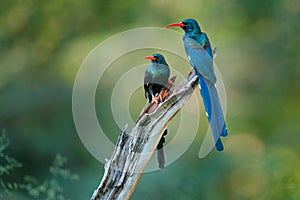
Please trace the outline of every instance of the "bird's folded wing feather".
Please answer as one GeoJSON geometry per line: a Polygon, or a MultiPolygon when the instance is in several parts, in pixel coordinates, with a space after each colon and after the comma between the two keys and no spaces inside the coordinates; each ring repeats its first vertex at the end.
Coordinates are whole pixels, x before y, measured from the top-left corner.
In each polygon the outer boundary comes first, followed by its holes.
{"type": "Polygon", "coordinates": [[[144,77],[144,86],[145,96],[146,100],[149,96],[150,99],[149,95],[151,95],[150,91],[149,90],[148,84],[151,83],[152,78],[152,74],[147,70],[149,69],[146,69],[144,77]]]}
{"type": "Polygon", "coordinates": [[[144,85],[145,85],[149,83],[151,83],[152,79],[152,73],[147,70],[149,69],[146,69],[144,77],[144,85]]]}
{"type": "Polygon", "coordinates": [[[213,64],[213,60],[203,47],[197,41],[190,37],[184,37],[184,43],[186,52],[188,56],[188,58],[192,66],[196,68],[200,74],[208,80],[213,83],[216,83],[216,77],[214,73],[213,64]]]}

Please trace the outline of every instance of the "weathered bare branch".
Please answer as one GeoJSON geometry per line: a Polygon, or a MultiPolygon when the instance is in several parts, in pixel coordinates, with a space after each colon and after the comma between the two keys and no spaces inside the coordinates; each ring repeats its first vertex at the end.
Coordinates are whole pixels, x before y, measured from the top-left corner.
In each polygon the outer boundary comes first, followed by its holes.
{"type": "Polygon", "coordinates": [[[126,134],[127,124],[123,129],[120,134],[114,151],[111,158],[105,165],[105,172],[101,182],[97,189],[94,192],[91,198],[93,200],[104,200],[113,199],[120,200],[129,199],[137,184],[141,175],[149,161],[167,125],[172,118],[182,107],[192,94],[194,89],[198,82],[198,79],[193,70],[184,81],[174,89],[173,93],[168,96],[164,102],[158,104],[156,103],[147,104],[139,117],[137,122],[130,133],[126,134]]]}

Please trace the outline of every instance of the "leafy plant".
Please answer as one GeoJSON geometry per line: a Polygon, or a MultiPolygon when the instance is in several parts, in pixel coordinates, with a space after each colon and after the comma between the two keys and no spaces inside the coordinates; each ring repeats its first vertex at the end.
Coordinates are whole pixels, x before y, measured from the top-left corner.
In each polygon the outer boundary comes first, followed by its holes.
{"type": "Polygon", "coordinates": [[[67,160],[63,155],[57,154],[52,164],[49,168],[50,178],[46,180],[42,181],[38,181],[38,179],[34,177],[26,175],[24,177],[23,182],[6,183],[3,179],[3,175],[9,175],[17,168],[22,167],[22,163],[19,162],[15,159],[9,156],[4,152],[10,144],[8,139],[6,135],[2,134],[0,138],[0,182],[1,186],[5,193],[11,194],[13,191],[17,191],[22,192],[28,195],[32,198],[36,199],[55,200],[65,200],[69,199],[65,196],[63,187],[62,186],[62,181],[75,181],[79,179],[78,175],[71,172],[71,170],[65,167],[67,160]]]}
{"type": "Polygon", "coordinates": [[[6,154],[5,151],[8,147],[10,144],[10,143],[3,130],[2,136],[1,134],[0,139],[0,184],[2,188],[3,188],[5,192],[9,192],[10,189],[17,188],[17,183],[10,184],[12,183],[7,183],[3,180],[4,176],[8,176],[9,175],[17,168],[18,168],[22,167],[22,163],[21,163],[12,157],[6,154]]]}

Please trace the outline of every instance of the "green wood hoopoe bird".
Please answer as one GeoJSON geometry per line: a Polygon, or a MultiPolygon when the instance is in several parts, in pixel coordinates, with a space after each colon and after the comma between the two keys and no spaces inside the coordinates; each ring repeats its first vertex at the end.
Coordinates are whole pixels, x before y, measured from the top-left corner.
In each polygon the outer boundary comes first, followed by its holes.
{"type": "MultiPolygon", "coordinates": [[[[158,102],[157,98],[159,98],[159,95],[162,89],[168,85],[168,82],[170,74],[170,70],[168,65],[163,55],[156,53],[155,53],[150,56],[146,56],[145,58],[151,60],[151,64],[146,68],[144,79],[144,84],[145,96],[150,104],[153,100],[154,101],[158,102]]],[[[165,161],[163,149],[163,145],[165,141],[164,137],[167,133],[167,129],[166,129],[163,134],[157,146],[157,155],[159,166],[160,169],[164,168],[165,161]]]]}
{"type": "Polygon", "coordinates": [[[182,28],[185,33],[183,37],[184,47],[190,63],[195,70],[199,78],[199,82],[200,92],[203,100],[206,113],[210,126],[215,143],[216,149],[221,152],[224,148],[220,138],[220,136],[227,137],[227,130],[218,94],[216,89],[215,84],[217,80],[214,72],[213,63],[213,54],[208,36],[202,31],[196,20],[190,18],[182,21],[170,24],[164,27],[167,28],[173,26],[178,26],[182,28]]]}

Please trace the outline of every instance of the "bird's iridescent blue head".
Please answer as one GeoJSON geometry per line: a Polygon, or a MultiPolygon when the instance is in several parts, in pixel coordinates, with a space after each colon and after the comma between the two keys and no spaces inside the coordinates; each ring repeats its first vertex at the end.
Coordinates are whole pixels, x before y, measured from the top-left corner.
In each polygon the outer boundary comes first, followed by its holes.
{"type": "Polygon", "coordinates": [[[150,56],[145,56],[145,59],[150,59],[151,61],[151,63],[155,63],[167,65],[166,61],[165,60],[164,56],[158,53],[155,53],[150,56]]]}
{"type": "Polygon", "coordinates": [[[195,20],[191,18],[186,18],[188,19],[184,19],[182,22],[178,22],[166,25],[165,28],[168,28],[172,26],[178,26],[182,28],[185,32],[185,33],[189,33],[194,34],[201,33],[201,29],[199,25],[196,20],[195,20]]]}

